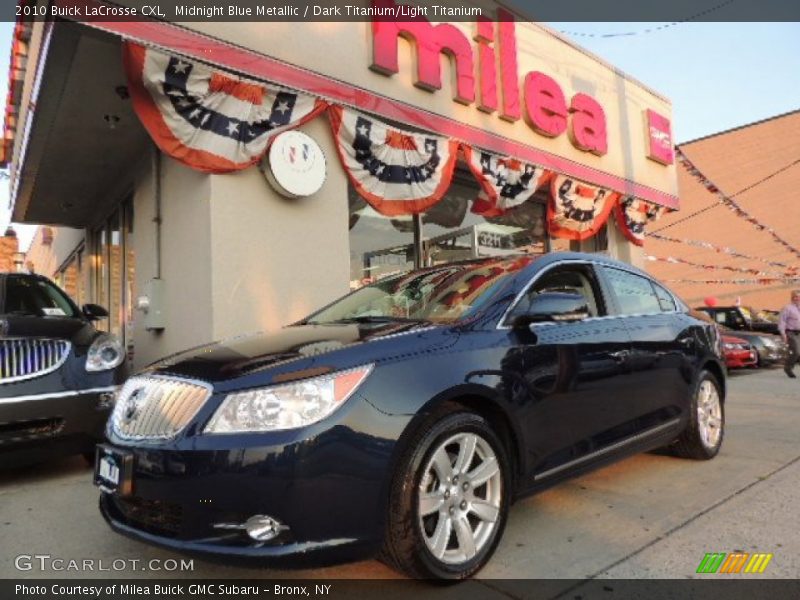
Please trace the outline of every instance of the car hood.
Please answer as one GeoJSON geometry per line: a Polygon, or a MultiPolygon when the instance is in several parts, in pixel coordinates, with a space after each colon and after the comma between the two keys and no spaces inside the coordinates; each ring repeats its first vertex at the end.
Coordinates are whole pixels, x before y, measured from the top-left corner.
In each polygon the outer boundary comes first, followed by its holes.
{"type": "Polygon", "coordinates": [[[276,331],[234,338],[194,348],[166,358],[152,365],[146,372],[214,382],[235,382],[235,388],[289,381],[376,361],[404,353],[406,345],[435,347],[452,343],[454,338],[447,328],[422,324],[390,323],[386,324],[343,324],[290,326],[276,331]]]}
{"type": "Polygon", "coordinates": [[[11,315],[0,315],[0,333],[7,338],[16,338],[31,337],[64,339],[69,340],[78,345],[88,345],[94,336],[94,328],[83,319],[58,317],[25,316],[11,315]]]}

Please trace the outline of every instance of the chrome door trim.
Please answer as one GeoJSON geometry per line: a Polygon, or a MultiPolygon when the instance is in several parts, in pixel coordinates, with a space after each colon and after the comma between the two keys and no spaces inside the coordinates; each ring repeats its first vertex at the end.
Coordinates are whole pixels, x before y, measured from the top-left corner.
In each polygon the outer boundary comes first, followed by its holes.
{"type": "Polygon", "coordinates": [[[550,469],[534,476],[534,480],[539,480],[556,474],[577,465],[587,462],[636,442],[670,428],[680,423],[681,418],[676,418],[669,421],[619,441],[611,445],[558,466],[550,469]]]}
{"type": "MultiPolygon", "coordinates": [[[[566,259],[547,266],[535,275],[516,296],[499,320],[495,330],[509,330],[513,327],[506,323],[506,319],[534,283],[541,277],[552,269],[561,266],[572,264],[578,264],[609,267],[624,271],[628,273],[642,277],[657,283],[652,277],[616,264],[610,265],[604,262],[588,259],[566,259]]],[[[581,323],[602,320],[662,315],[685,314],[683,310],[679,309],[672,311],[632,314],[620,314],[589,317],[580,321],[581,323]]],[[[659,283],[661,287],[668,291],[677,307],[682,307],[681,303],[670,289],[659,283]]],[[[551,322],[533,324],[537,326],[564,324],[562,323],[551,322]]]]}

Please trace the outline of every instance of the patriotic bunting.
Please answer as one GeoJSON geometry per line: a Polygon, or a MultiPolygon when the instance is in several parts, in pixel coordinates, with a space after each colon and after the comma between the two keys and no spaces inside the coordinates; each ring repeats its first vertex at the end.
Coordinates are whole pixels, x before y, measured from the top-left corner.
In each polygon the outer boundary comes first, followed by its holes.
{"type": "Polygon", "coordinates": [[[312,118],[325,108],[325,103],[310,96],[260,82],[247,80],[201,63],[165,54],[137,44],[126,43],[124,47],[124,62],[134,109],[154,141],[164,153],[197,170],[214,173],[223,173],[243,169],[258,162],[266,152],[270,139],[284,130],[298,126],[312,118]]]}
{"type": "Polygon", "coordinates": [[[798,249],[776,233],[774,229],[768,226],[763,224],[739,205],[735,200],[725,194],[694,165],[686,156],[678,146],[675,150],[678,161],[693,177],[711,193],[717,197],[718,203],[723,204],[732,211],[735,215],[744,219],[752,225],[758,230],[767,232],[773,239],[773,240],[798,257],[800,257],[800,249],[798,249]]]}
{"type": "Polygon", "coordinates": [[[332,105],[330,113],[335,140],[342,164],[356,190],[375,210],[386,216],[395,216],[422,213],[441,199],[447,190],[451,181],[458,151],[459,142],[431,134],[419,134],[391,127],[371,116],[332,105]]]}
{"type": "Polygon", "coordinates": [[[605,189],[589,185],[565,176],[558,175],[552,178],[551,185],[552,198],[548,206],[548,224],[551,235],[572,240],[585,240],[597,233],[606,222],[615,202],[619,199],[619,194],[605,189]]]}
{"type": "Polygon", "coordinates": [[[467,164],[481,186],[482,192],[474,202],[471,211],[485,217],[500,216],[510,209],[522,204],[532,196],[543,183],[545,183],[552,174],[541,167],[509,157],[503,157],[484,151],[465,146],[463,148],[467,164]]]}
{"type": "Polygon", "coordinates": [[[636,245],[641,246],[644,244],[645,231],[645,225],[650,222],[659,219],[666,210],[665,207],[656,205],[633,197],[627,197],[621,200],[615,205],[614,210],[617,222],[622,232],[627,239],[636,245]]]}

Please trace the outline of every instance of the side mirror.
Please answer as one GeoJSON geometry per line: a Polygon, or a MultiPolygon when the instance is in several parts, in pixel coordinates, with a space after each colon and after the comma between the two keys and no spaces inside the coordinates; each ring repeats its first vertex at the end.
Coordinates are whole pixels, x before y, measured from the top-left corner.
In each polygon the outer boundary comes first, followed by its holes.
{"type": "Polygon", "coordinates": [[[533,298],[526,312],[518,316],[513,323],[515,327],[527,328],[531,323],[548,322],[577,322],[589,317],[590,313],[585,298],[579,294],[555,292],[548,292],[537,295],[533,298]]]}
{"type": "Polygon", "coordinates": [[[82,310],[83,315],[90,321],[93,321],[110,316],[108,312],[105,308],[96,304],[88,303],[83,305],[82,310]]]}

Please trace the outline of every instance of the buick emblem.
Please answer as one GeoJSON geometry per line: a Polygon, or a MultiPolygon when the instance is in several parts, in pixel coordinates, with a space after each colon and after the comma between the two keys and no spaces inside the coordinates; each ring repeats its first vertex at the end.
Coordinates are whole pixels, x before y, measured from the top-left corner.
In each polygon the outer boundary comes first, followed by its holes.
{"type": "Polygon", "coordinates": [[[127,424],[134,420],[138,412],[141,403],[143,399],[142,394],[145,388],[136,388],[129,396],[125,402],[122,413],[122,421],[127,424]]]}
{"type": "Polygon", "coordinates": [[[8,334],[9,330],[9,324],[8,320],[4,319],[0,319],[0,337],[4,337],[8,334]]]}

